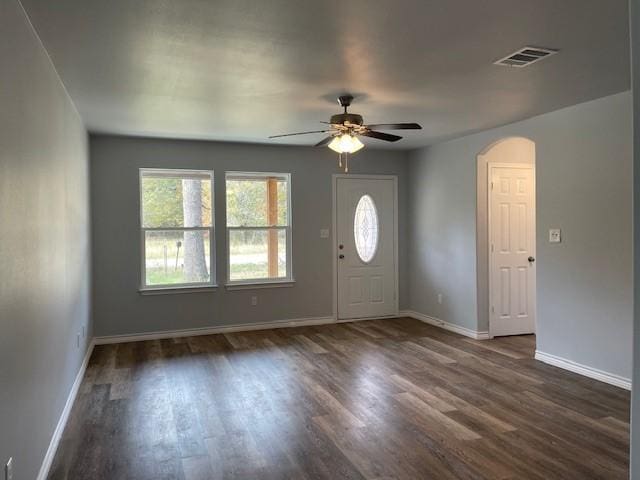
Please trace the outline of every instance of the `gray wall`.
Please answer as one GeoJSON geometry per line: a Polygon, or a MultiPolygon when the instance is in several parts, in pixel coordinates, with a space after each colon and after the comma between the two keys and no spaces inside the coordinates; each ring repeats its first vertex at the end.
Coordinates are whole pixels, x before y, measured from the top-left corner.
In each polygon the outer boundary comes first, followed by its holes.
{"type": "Polygon", "coordinates": [[[416,151],[410,153],[408,203],[411,207],[407,223],[411,228],[408,233],[409,262],[408,281],[410,287],[409,304],[412,310],[475,330],[487,330],[488,324],[478,322],[476,286],[476,156],[487,146],[504,137],[523,136],[536,142],[537,222],[537,338],[539,350],[627,378],[631,377],[632,293],[631,142],[631,96],[626,92],[547,114],[524,121],[416,151]],[[562,227],[563,242],[558,245],[547,243],[548,228],[562,227]],[[443,305],[436,302],[438,291],[444,295],[443,305]]]}
{"type": "Polygon", "coordinates": [[[441,144],[410,153],[408,202],[411,206],[408,221],[411,227],[408,231],[408,256],[412,259],[409,265],[408,276],[410,309],[473,330],[478,330],[476,310],[477,297],[476,280],[476,193],[475,156],[480,150],[474,151],[475,145],[462,141],[441,144]],[[443,303],[438,305],[437,296],[440,292],[443,296],[443,303]]]}
{"type": "MultiPolygon", "coordinates": [[[[332,283],[332,240],[320,238],[320,229],[332,227],[332,173],[338,173],[336,155],[327,149],[315,149],[308,147],[289,147],[107,136],[90,136],[94,269],[94,316],[96,335],[101,336],[239,324],[314,317],[333,316],[332,283]],[[139,294],[140,261],[139,202],[138,170],[142,167],[214,169],[216,225],[216,261],[219,287],[216,292],[205,292],[151,296],[139,294]],[[293,270],[296,283],[294,287],[236,291],[227,291],[222,285],[226,276],[226,257],[224,172],[229,170],[287,172],[292,174],[293,270]],[[252,307],[249,298],[254,295],[258,296],[258,306],[252,307]]],[[[397,174],[399,178],[400,271],[404,272],[405,204],[406,156],[403,152],[377,151],[367,148],[353,158],[350,165],[352,173],[397,174]]],[[[405,278],[401,273],[400,292],[407,291],[405,278]]],[[[401,297],[401,307],[407,304],[406,299],[401,297]]]]}
{"type": "Polygon", "coordinates": [[[85,352],[87,341],[76,347],[76,334],[85,326],[89,339],[90,261],[87,140],[85,130],[56,73],[17,0],[0,0],[0,183],[0,340],[0,461],[2,468],[11,455],[14,460],[14,479],[35,479],[85,352]]]}

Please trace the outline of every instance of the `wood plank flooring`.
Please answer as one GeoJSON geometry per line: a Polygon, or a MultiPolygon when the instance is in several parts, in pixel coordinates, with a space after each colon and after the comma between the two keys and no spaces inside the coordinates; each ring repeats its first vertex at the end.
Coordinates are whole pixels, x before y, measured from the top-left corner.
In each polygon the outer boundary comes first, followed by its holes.
{"type": "Polygon", "coordinates": [[[629,415],[629,392],[534,361],[534,336],[474,341],[407,318],[99,346],[95,349],[48,479],[230,480],[293,479],[541,479],[628,479],[629,415]]]}

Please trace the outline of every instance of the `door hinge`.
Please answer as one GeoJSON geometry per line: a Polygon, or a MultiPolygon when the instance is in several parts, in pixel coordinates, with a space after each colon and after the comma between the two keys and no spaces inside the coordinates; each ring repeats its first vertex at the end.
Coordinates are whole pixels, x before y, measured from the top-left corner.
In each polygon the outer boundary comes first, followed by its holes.
{"type": "Polygon", "coordinates": [[[494,305],[493,307],[492,305],[491,310],[492,314],[495,313],[494,305]]]}
{"type": "Polygon", "coordinates": [[[491,253],[495,252],[494,251],[494,244],[491,244],[491,253]]]}
{"type": "Polygon", "coordinates": [[[491,185],[491,190],[495,189],[494,188],[494,183],[492,180],[491,185]]]}

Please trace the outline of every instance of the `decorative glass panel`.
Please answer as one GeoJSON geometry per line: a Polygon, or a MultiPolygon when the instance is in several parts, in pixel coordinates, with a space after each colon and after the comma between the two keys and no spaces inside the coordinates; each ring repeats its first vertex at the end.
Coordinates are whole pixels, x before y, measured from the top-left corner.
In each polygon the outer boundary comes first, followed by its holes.
{"type": "Polygon", "coordinates": [[[360,199],[355,210],[354,223],[354,236],[356,249],[359,257],[365,263],[370,262],[374,257],[376,253],[378,244],[378,236],[379,228],[377,211],[373,199],[368,195],[363,195],[360,199]]]}

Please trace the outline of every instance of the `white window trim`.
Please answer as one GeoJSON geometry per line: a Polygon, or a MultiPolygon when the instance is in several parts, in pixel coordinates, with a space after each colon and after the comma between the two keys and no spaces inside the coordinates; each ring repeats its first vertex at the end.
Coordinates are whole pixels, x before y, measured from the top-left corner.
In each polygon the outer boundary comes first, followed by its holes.
{"type": "Polygon", "coordinates": [[[200,286],[202,285],[198,284],[198,286],[182,286],[168,287],[154,288],[140,289],[139,292],[142,295],[154,295],[177,294],[199,293],[204,292],[215,292],[219,288],[215,285],[200,286]]]}
{"type": "Polygon", "coordinates": [[[200,291],[211,291],[217,289],[216,276],[215,241],[215,213],[214,170],[183,169],[177,168],[140,168],[138,185],[139,191],[139,217],[141,262],[140,267],[140,284],[139,293],[145,295],[187,293],[192,293],[200,291]],[[211,194],[211,225],[207,227],[143,227],[143,207],[142,180],[144,175],[149,173],[161,173],[174,174],[177,178],[191,174],[198,175],[205,174],[209,175],[211,194]],[[197,231],[200,230],[209,231],[209,264],[210,282],[148,285],[146,283],[146,250],[145,235],[147,231],[197,231]]]}
{"type": "Polygon", "coordinates": [[[240,290],[262,288],[268,288],[289,287],[294,286],[295,282],[293,277],[292,260],[292,208],[291,204],[292,186],[291,173],[273,172],[257,172],[227,171],[225,174],[225,223],[226,225],[226,183],[229,178],[234,179],[250,179],[254,178],[259,179],[265,179],[269,177],[283,177],[287,179],[287,226],[261,226],[257,227],[249,226],[236,226],[232,227],[225,225],[226,230],[226,244],[227,270],[225,288],[228,290],[240,290]],[[231,280],[230,232],[234,230],[286,230],[287,261],[286,268],[286,277],[263,279],[257,279],[231,280]]]}
{"type": "Polygon", "coordinates": [[[287,288],[295,286],[295,280],[279,279],[274,279],[272,280],[262,280],[258,282],[254,281],[236,281],[225,285],[226,290],[232,291],[237,290],[251,290],[269,288],[287,288]]]}

